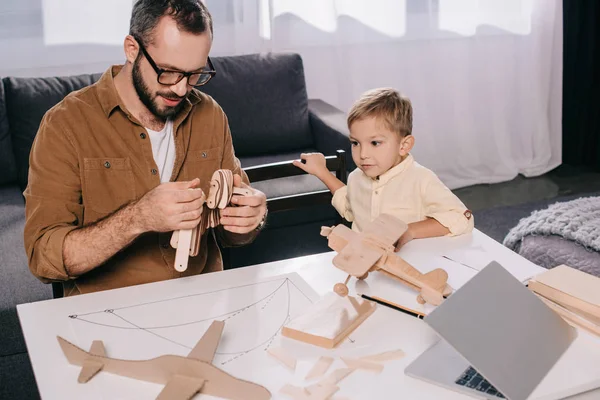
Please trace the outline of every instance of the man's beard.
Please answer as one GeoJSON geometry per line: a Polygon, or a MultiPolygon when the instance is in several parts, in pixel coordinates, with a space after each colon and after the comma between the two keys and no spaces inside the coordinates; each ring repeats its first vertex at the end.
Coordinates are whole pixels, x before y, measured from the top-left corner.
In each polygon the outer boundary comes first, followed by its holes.
{"type": "Polygon", "coordinates": [[[185,105],[185,99],[181,100],[177,106],[171,107],[167,106],[161,109],[157,104],[157,97],[160,95],[168,99],[175,100],[179,100],[181,98],[171,91],[167,92],[157,92],[155,96],[153,97],[148,87],[144,81],[139,66],[139,59],[133,64],[132,77],[133,85],[141,101],[152,114],[158,118],[165,120],[178,114],[185,105]]]}

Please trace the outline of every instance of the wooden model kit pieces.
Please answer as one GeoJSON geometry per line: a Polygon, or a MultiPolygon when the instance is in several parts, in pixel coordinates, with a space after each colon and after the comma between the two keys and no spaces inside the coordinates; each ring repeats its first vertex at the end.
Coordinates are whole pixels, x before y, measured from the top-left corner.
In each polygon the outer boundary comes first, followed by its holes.
{"type": "Polygon", "coordinates": [[[388,361],[400,359],[404,357],[405,355],[404,351],[398,349],[377,354],[363,357],[359,359],[370,362],[380,363],[388,361]]]}
{"type": "Polygon", "coordinates": [[[267,353],[273,357],[277,360],[282,364],[292,371],[295,371],[297,360],[283,349],[282,347],[272,347],[267,350],[267,353]]]}
{"type": "Polygon", "coordinates": [[[375,309],[376,304],[367,300],[350,296],[340,297],[330,293],[314,304],[303,314],[294,319],[282,329],[282,335],[286,337],[329,349],[334,348],[372,314],[375,309]]]}
{"type": "Polygon", "coordinates": [[[306,380],[310,380],[322,377],[327,371],[331,365],[334,361],[334,358],[322,356],[309,372],[305,378],[306,380]]]}
{"type": "Polygon", "coordinates": [[[445,270],[436,269],[424,275],[400,257],[394,253],[395,244],[406,231],[408,225],[391,215],[382,214],[372,222],[360,234],[341,224],[334,227],[322,227],[321,235],[328,237],[328,246],[339,253],[334,257],[333,263],[336,267],[349,274],[344,284],[339,283],[334,286],[334,291],[341,296],[346,296],[348,292],[347,284],[351,276],[361,279],[366,279],[371,271],[381,271],[386,274],[419,292],[417,299],[420,304],[428,303],[435,305],[441,304],[443,298],[452,292],[451,287],[447,284],[448,276],[445,270]]]}
{"type": "Polygon", "coordinates": [[[83,367],[77,381],[84,383],[88,381],[100,371],[106,372],[134,379],[165,385],[157,399],[182,400],[188,400],[198,393],[202,393],[222,398],[236,400],[254,399],[259,400],[266,400],[271,398],[270,392],[263,386],[236,378],[211,364],[223,330],[224,322],[215,320],[187,357],[175,355],[165,355],[149,360],[122,360],[109,358],[105,355],[103,343],[95,340],[89,353],[60,337],[56,337],[69,363],[83,367]]]}
{"type": "Polygon", "coordinates": [[[202,200],[204,202],[201,221],[196,227],[188,232],[184,230],[173,232],[170,243],[172,247],[177,249],[175,263],[175,269],[179,272],[184,272],[187,268],[189,256],[197,256],[199,249],[203,233],[209,228],[214,228],[219,225],[220,217],[220,210],[228,206],[231,202],[233,195],[248,196],[253,192],[249,189],[234,186],[234,177],[232,171],[228,170],[218,170],[213,173],[208,197],[204,196],[202,200]]]}
{"type": "Polygon", "coordinates": [[[342,358],[342,361],[351,369],[360,369],[374,372],[379,373],[383,371],[383,365],[381,364],[363,360],[361,359],[356,359],[342,358]]]}
{"type": "Polygon", "coordinates": [[[336,393],[339,389],[339,387],[332,385],[314,385],[307,388],[302,388],[298,387],[288,384],[281,388],[280,393],[284,394],[290,397],[295,400],[326,400],[330,399],[332,395],[336,393]]]}

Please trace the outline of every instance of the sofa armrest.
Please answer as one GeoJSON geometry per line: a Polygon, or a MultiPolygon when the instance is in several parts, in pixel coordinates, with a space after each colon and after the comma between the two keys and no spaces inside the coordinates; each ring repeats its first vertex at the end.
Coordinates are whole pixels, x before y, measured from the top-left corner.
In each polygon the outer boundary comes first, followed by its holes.
{"type": "Polygon", "coordinates": [[[351,148],[345,113],[331,105],[319,99],[311,99],[308,101],[309,115],[309,120],[313,136],[316,149],[320,152],[326,155],[335,155],[337,150],[344,150],[346,154],[347,169],[350,171],[356,168],[351,156],[351,148]]]}

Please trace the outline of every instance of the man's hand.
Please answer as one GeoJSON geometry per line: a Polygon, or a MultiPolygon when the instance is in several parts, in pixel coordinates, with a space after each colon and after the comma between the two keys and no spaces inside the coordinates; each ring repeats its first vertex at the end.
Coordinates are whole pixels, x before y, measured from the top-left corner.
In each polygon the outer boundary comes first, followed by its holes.
{"type": "Polygon", "coordinates": [[[310,174],[315,176],[320,177],[329,172],[326,165],[326,160],[323,154],[319,153],[301,153],[301,160],[294,160],[293,165],[301,169],[310,174]]]}
{"type": "Polygon", "coordinates": [[[135,204],[136,218],[136,222],[142,232],[166,232],[184,229],[192,229],[196,227],[200,221],[204,202],[206,197],[202,190],[198,188],[201,181],[197,178],[193,180],[185,182],[173,182],[163,183],[147,193],[135,204]]]}
{"type": "Polygon", "coordinates": [[[248,233],[256,229],[266,214],[266,198],[265,194],[243,183],[240,176],[236,174],[234,177],[234,186],[249,189],[253,194],[246,196],[233,195],[231,202],[234,206],[229,206],[220,211],[221,216],[220,223],[224,229],[230,232],[242,234],[248,233]]]}

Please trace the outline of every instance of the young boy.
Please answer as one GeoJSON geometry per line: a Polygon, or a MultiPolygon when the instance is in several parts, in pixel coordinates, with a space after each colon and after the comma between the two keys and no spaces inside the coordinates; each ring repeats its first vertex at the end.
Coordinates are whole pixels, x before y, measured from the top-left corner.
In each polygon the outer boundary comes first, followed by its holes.
{"type": "Polygon", "coordinates": [[[412,132],[412,106],[410,101],[389,87],[365,92],[353,106],[348,117],[348,124],[352,149],[352,157],[358,168],[349,174],[347,187],[327,170],[323,153],[302,154],[300,158],[306,162],[294,161],[294,165],[319,178],[333,194],[332,204],[347,221],[353,222],[352,230],[359,231],[382,213],[393,215],[408,224],[408,229],[398,242],[396,249],[413,239],[449,235],[458,235],[470,232],[474,225],[474,219],[471,212],[439,179],[432,171],[418,164],[410,153],[415,141],[412,132]]]}

